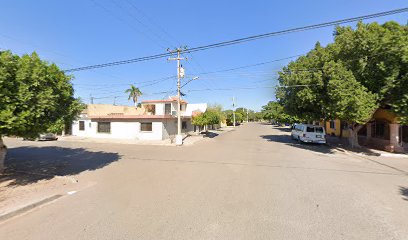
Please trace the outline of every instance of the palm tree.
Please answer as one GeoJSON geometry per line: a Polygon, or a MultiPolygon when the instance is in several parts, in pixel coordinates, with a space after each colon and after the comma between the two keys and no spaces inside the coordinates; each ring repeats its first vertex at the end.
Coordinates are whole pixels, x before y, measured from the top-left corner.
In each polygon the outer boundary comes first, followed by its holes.
{"type": "Polygon", "coordinates": [[[138,97],[142,95],[142,93],[139,88],[136,87],[132,84],[131,84],[129,89],[128,89],[124,92],[129,94],[128,100],[132,99],[135,105],[136,108],[137,105],[137,101],[138,97]]]}

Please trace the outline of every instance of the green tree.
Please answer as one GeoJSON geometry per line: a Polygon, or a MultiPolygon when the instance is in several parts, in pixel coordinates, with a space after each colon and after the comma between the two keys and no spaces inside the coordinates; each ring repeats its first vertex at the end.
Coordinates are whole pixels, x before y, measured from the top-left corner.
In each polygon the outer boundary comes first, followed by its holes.
{"type": "Polygon", "coordinates": [[[221,119],[220,120],[220,116],[218,112],[211,109],[207,109],[206,112],[203,113],[193,117],[192,120],[192,124],[197,126],[206,127],[204,126],[219,124],[221,119]]]}
{"type": "Polygon", "coordinates": [[[388,22],[382,25],[377,23],[365,24],[360,22],[355,29],[348,27],[337,27],[334,36],[334,42],[323,48],[318,42],[313,49],[307,54],[288,64],[279,74],[280,87],[276,90],[276,96],[280,104],[284,105],[285,112],[306,120],[338,119],[349,122],[350,136],[349,140],[352,146],[358,146],[357,133],[370,118],[378,107],[389,109],[398,115],[403,122],[407,122],[408,110],[408,27],[400,25],[395,22],[388,22]]]}
{"type": "Polygon", "coordinates": [[[226,118],[225,114],[224,114],[222,105],[218,104],[212,104],[214,105],[210,105],[207,109],[207,111],[211,111],[216,113],[219,117],[219,122],[214,124],[219,124],[219,123],[224,121],[226,118]]]}
{"type": "Polygon", "coordinates": [[[4,51],[0,53],[0,172],[3,168],[3,163],[6,152],[6,148],[1,137],[5,135],[10,135],[31,138],[37,137],[39,133],[45,132],[49,129],[59,126],[61,129],[64,124],[71,123],[74,118],[82,111],[82,105],[79,100],[74,98],[74,90],[71,83],[72,76],[68,76],[55,65],[41,60],[36,53],[20,56],[14,55],[9,51],[4,51]]]}
{"type": "Polygon", "coordinates": [[[128,100],[130,100],[131,98],[134,103],[135,107],[137,107],[137,101],[139,96],[142,96],[143,93],[140,90],[140,89],[136,87],[132,84],[129,89],[125,90],[125,93],[129,94],[128,95],[128,100]]]}
{"type": "MultiPolygon", "coordinates": [[[[232,126],[233,124],[233,119],[234,111],[232,110],[225,110],[224,113],[226,118],[226,122],[228,126],[232,126]]],[[[242,114],[242,112],[235,112],[235,119],[236,123],[239,123],[243,121],[244,117],[242,114]]]]}
{"type": "Polygon", "coordinates": [[[283,106],[278,102],[274,101],[270,101],[267,105],[263,106],[261,111],[263,119],[271,121],[272,120],[273,120],[280,123],[292,123],[299,122],[299,119],[286,113],[283,106]]]}

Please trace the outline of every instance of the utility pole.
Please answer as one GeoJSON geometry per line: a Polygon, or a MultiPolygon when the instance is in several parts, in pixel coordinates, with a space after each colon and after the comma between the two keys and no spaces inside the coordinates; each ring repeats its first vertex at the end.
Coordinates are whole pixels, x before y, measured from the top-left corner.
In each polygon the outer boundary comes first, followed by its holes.
{"type": "Polygon", "coordinates": [[[233,104],[232,103],[233,109],[233,125],[235,128],[236,124],[235,109],[235,97],[232,98],[233,104]]]}
{"type": "Polygon", "coordinates": [[[247,112],[247,123],[249,123],[249,115],[248,108],[246,108],[247,112]]]}
{"type": "Polygon", "coordinates": [[[184,50],[180,48],[177,48],[173,51],[168,51],[172,53],[177,53],[177,57],[175,58],[168,58],[169,62],[171,60],[177,60],[177,106],[178,104],[177,111],[177,130],[176,141],[176,145],[180,145],[179,146],[183,144],[183,141],[181,133],[181,103],[180,94],[181,84],[181,80],[184,76],[184,70],[181,66],[180,64],[180,60],[186,60],[187,58],[180,57],[180,53],[184,50]]]}
{"type": "Polygon", "coordinates": [[[114,100],[113,105],[116,105],[116,98],[119,96],[114,96],[114,100]]]}
{"type": "Polygon", "coordinates": [[[94,101],[94,96],[93,98],[91,93],[90,96],[90,103],[93,104],[94,103],[93,99],[94,101]]]}

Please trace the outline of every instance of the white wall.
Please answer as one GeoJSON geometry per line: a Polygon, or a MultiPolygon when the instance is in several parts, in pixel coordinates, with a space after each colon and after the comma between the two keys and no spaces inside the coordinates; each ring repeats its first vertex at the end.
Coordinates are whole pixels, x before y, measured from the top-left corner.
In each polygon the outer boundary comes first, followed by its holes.
{"type": "Polygon", "coordinates": [[[77,121],[74,121],[72,125],[72,135],[77,136],[87,136],[91,134],[92,134],[92,126],[90,126],[91,122],[91,120],[81,120],[77,121]],[[84,125],[85,127],[84,131],[80,131],[79,128],[79,121],[84,121],[84,125]]]}
{"type": "Polygon", "coordinates": [[[155,106],[156,110],[155,115],[164,115],[164,109],[165,111],[164,103],[155,103],[155,106]]]}
{"type": "MultiPolygon", "coordinates": [[[[136,123],[138,124],[137,132],[138,136],[138,139],[143,140],[163,140],[162,130],[163,124],[162,122],[152,122],[152,132],[144,132],[140,131],[140,123],[136,123]]],[[[151,122],[149,121],[141,121],[144,122],[151,122]]]]}
{"type": "MultiPolygon", "coordinates": [[[[109,138],[124,139],[147,140],[163,140],[162,130],[163,126],[163,122],[152,122],[152,131],[150,132],[144,132],[140,131],[140,122],[128,121],[127,122],[121,121],[111,121],[111,133],[97,133],[97,126],[98,122],[89,120],[85,120],[85,131],[79,131],[79,121],[73,122],[72,129],[72,135],[76,136],[96,138],[109,138]],[[91,126],[88,124],[91,123],[91,126]]],[[[144,122],[150,122],[152,121],[141,121],[144,122]]]]}

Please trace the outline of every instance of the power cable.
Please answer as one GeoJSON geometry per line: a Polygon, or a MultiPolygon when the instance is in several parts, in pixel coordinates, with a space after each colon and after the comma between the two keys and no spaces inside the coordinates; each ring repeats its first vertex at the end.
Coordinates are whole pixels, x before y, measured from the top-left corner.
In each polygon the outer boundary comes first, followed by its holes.
{"type": "MultiPolygon", "coordinates": [[[[273,32],[251,36],[228,41],[221,42],[183,50],[183,52],[194,52],[233,45],[265,38],[292,33],[327,27],[347,23],[354,22],[360,20],[365,20],[375,18],[407,12],[408,8],[402,8],[393,10],[377,13],[339,20],[333,21],[317,24],[294,28],[273,32]]],[[[87,70],[97,68],[109,67],[118,65],[134,63],[144,61],[148,61],[160,58],[169,57],[172,53],[163,53],[159,54],[148,56],[119,61],[88,66],[69,69],[66,69],[65,72],[73,72],[87,70]]]]}

